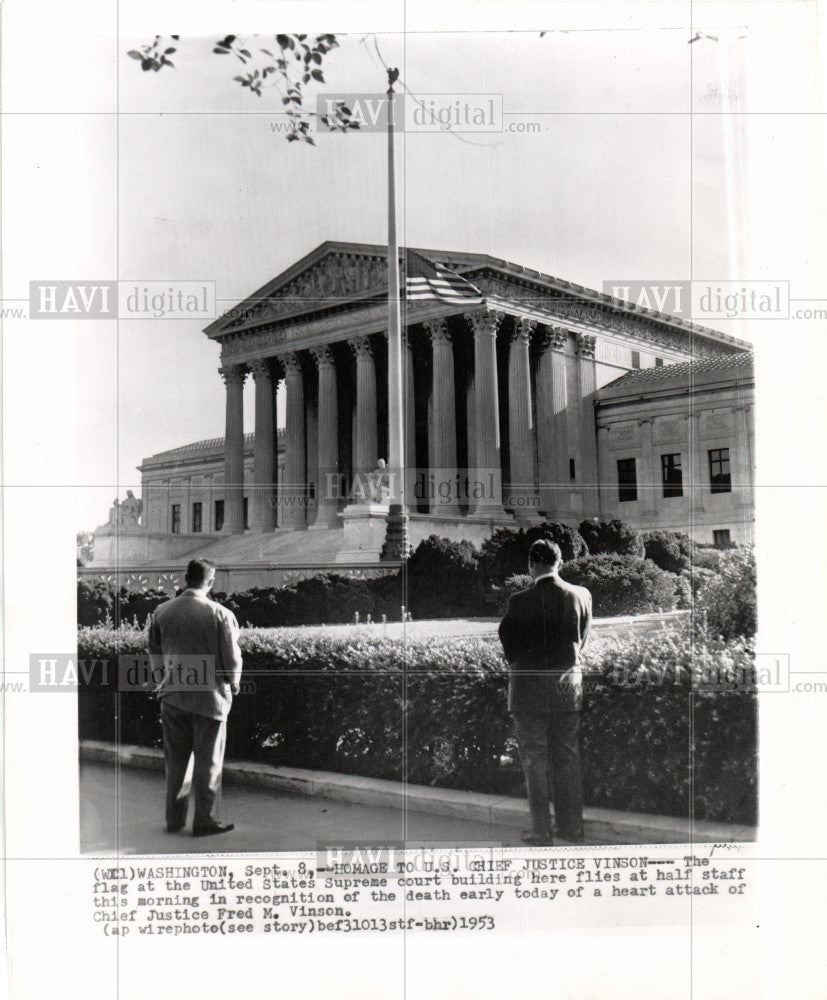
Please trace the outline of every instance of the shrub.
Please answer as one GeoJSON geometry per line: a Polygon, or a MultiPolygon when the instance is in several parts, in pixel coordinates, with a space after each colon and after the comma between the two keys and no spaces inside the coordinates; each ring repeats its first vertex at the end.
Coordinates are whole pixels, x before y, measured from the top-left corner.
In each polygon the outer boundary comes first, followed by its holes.
{"type": "Polygon", "coordinates": [[[691,566],[694,552],[694,543],[687,535],[677,532],[659,530],[642,533],[641,538],[643,542],[645,551],[645,558],[649,559],[662,569],[675,574],[680,573],[691,566]]]}
{"type": "MultiPolygon", "coordinates": [[[[415,782],[425,785],[524,795],[519,766],[501,767],[500,758],[511,746],[512,728],[506,710],[507,673],[498,640],[488,636],[440,638],[365,634],[349,629],[343,635],[253,631],[242,632],[245,684],[252,682],[254,691],[237,696],[228,727],[227,757],[415,782]]],[[[588,643],[586,651],[586,682],[590,706],[581,719],[585,801],[588,805],[684,816],[692,810],[696,818],[753,824],[756,810],[756,699],[750,692],[693,692],[692,681],[727,662],[735,674],[748,668],[754,658],[750,641],[692,640],[687,632],[653,634],[620,644],[588,643]]],[[[156,746],[161,745],[157,703],[146,693],[112,694],[110,689],[82,689],[80,695],[80,736],[156,746]]],[[[144,653],[147,633],[132,629],[79,629],[79,658],[113,658],[119,653],[144,653]]]]}
{"type": "Polygon", "coordinates": [[[234,613],[241,624],[264,628],[302,625],[342,623],[352,621],[356,611],[363,619],[374,612],[375,599],[366,581],[330,574],[320,574],[286,587],[266,588],[255,587],[240,593],[228,595],[213,595],[234,613]]]}
{"type": "Polygon", "coordinates": [[[119,622],[130,622],[137,621],[139,625],[144,625],[158,606],[165,601],[169,599],[169,595],[160,590],[132,591],[122,588],[118,597],[119,617],[119,622]]]}
{"type": "Polygon", "coordinates": [[[485,601],[477,550],[469,541],[454,542],[432,535],[421,542],[407,562],[408,605],[416,618],[442,618],[478,614],[485,601]]]}
{"type": "Polygon", "coordinates": [[[756,631],[756,576],[754,552],[750,546],[721,552],[718,571],[706,577],[699,587],[695,603],[695,615],[705,617],[705,625],[710,635],[731,639],[740,636],[754,636],[756,631]]]}
{"type": "Polygon", "coordinates": [[[639,534],[620,520],[616,519],[608,522],[585,520],[579,525],[579,532],[588,547],[588,552],[593,555],[606,554],[626,555],[644,557],[645,551],[643,542],[639,534]]]}
{"type": "Polygon", "coordinates": [[[693,556],[693,567],[698,567],[715,571],[717,572],[720,568],[723,555],[723,550],[717,547],[708,546],[698,544],[695,548],[693,556]]]}
{"type": "Polygon", "coordinates": [[[92,585],[83,580],[79,580],[77,586],[77,617],[79,626],[89,626],[102,623],[108,618],[114,620],[116,609],[115,595],[111,587],[101,581],[92,585]]]}
{"type": "Polygon", "coordinates": [[[565,565],[559,575],[568,582],[586,587],[591,592],[593,600],[593,611],[596,616],[626,615],[671,610],[675,607],[677,595],[677,582],[675,576],[662,570],[650,561],[635,556],[600,555],[586,557],[565,565]]]}
{"type": "Polygon", "coordinates": [[[514,594],[529,588],[533,585],[533,580],[529,574],[517,574],[507,579],[500,587],[492,588],[497,600],[497,610],[500,615],[504,615],[507,609],[509,600],[514,594]]]}
{"type": "Polygon", "coordinates": [[[526,529],[499,528],[483,544],[480,556],[480,565],[487,580],[496,585],[513,576],[526,574],[529,550],[532,543],[541,538],[556,542],[560,547],[564,563],[585,555],[588,551],[586,544],[576,528],[552,522],[546,522],[526,529]]]}

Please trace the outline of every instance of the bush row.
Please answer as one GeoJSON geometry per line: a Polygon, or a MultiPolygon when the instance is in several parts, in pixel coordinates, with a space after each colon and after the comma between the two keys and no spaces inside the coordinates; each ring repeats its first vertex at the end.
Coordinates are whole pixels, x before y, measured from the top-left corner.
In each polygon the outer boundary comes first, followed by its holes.
{"type": "MultiPolygon", "coordinates": [[[[584,523],[579,530],[549,523],[524,530],[499,529],[478,551],[469,541],[455,542],[433,536],[421,542],[401,572],[371,580],[358,580],[326,573],[285,587],[258,587],[239,593],[214,595],[234,612],[242,624],[263,627],[349,622],[356,616],[399,620],[403,604],[416,618],[480,617],[500,615],[511,592],[530,583],[526,578],[528,548],[536,538],[547,537],[559,542],[566,561],[561,574],[568,581],[585,586],[592,592],[594,612],[599,617],[692,607],[707,615],[712,632],[728,637],[754,632],[754,564],[751,553],[738,549],[727,552],[700,550],[684,535],[662,532],[637,535],[619,521],[602,524],[584,523]],[[584,533],[593,551],[587,551],[584,533]]],[[[105,585],[78,584],[78,620],[80,625],[142,623],[167,596],[158,591],[117,593],[105,585]]]]}
{"type": "MultiPolygon", "coordinates": [[[[344,636],[256,630],[242,633],[245,691],[235,701],[228,729],[228,757],[398,780],[433,786],[522,795],[522,777],[518,763],[507,763],[515,751],[506,707],[507,673],[498,641],[490,637],[396,638],[346,630],[344,636]]],[[[595,643],[587,657],[588,710],[583,713],[584,792],[586,804],[670,815],[752,824],[756,817],[756,702],[751,693],[706,693],[693,690],[693,682],[715,668],[736,676],[752,664],[752,641],[699,640],[686,630],[614,645],[595,643]]],[[[80,737],[161,746],[157,702],[143,691],[119,695],[102,686],[80,692],[80,737]]],[[[147,635],[138,629],[97,627],[79,630],[79,658],[113,660],[119,653],[144,653],[147,635]]]]}

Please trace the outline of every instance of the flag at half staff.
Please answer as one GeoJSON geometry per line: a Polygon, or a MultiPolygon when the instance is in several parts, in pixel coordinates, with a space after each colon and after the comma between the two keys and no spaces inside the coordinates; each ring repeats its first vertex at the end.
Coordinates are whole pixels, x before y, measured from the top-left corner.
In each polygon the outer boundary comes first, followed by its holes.
{"type": "Polygon", "coordinates": [[[406,295],[408,301],[434,300],[465,305],[478,305],[483,303],[484,299],[479,289],[469,281],[450,269],[432,261],[411,250],[406,251],[406,295]]]}

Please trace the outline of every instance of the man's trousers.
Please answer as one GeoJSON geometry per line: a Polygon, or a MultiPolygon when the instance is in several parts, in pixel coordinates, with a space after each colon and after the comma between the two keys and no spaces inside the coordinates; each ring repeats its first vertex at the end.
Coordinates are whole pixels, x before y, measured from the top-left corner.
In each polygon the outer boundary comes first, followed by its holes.
{"type": "Polygon", "coordinates": [[[579,741],[580,711],[539,714],[514,715],[515,729],[525,776],[528,800],[534,833],[547,833],[551,828],[549,801],[553,801],[557,830],[561,838],[578,841],[583,839],[583,815],[579,741]]]}
{"type": "Polygon", "coordinates": [[[190,790],[185,781],[190,756],[194,755],[192,786],[195,808],[193,829],[204,828],[218,822],[222,774],[226,737],[226,721],[194,714],[162,701],[161,710],[165,760],[166,784],[166,821],[169,828],[174,830],[182,828],[186,822],[190,790]]]}

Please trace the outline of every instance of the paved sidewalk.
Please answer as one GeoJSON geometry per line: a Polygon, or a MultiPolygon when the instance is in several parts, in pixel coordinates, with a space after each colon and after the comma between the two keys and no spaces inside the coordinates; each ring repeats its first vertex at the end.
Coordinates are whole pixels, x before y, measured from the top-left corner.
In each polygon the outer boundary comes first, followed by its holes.
{"type": "MultiPolygon", "coordinates": [[[[225,770],[223,815],[237,826],[229,835],[194,839],[189,833],[167,834],[163,819],[164,783],[159,752],[136,747],[122,748],[120,768],[114,749],[102,744],[85,748],[80,768],[81,812],[81,851],[87,854],[222,853],[314,850],[319,844],[350,842],[404,842],[411,847],[486,846],[523,847],[519,834],[528,824],[527,808],[521,800],[426,788],[348,776],[229,762],[225,770]]],[[[586,845],[716,842],[754,839],[754,829],[714,824],[698,824],[691,839],[684,823],[664,817],[586,809],[586,845]]]]}
{"type": "Polygon", "coordinates": [[[86,854],[240,853],[314,850],[318,843],[342,841],[416,841],[433,846],[472,844],[520,846],[519,829],[380,806],[350,803],[317,796],[291,795],[278,790],[224,783],[223,817],[236,824],[235,831],[215,837],[194,838],[187,833],[172,835],[165,832],[163,815],[164,783],[161,773],[83,762],[80,773],[81,803],[81,851],[86,854]]]}

